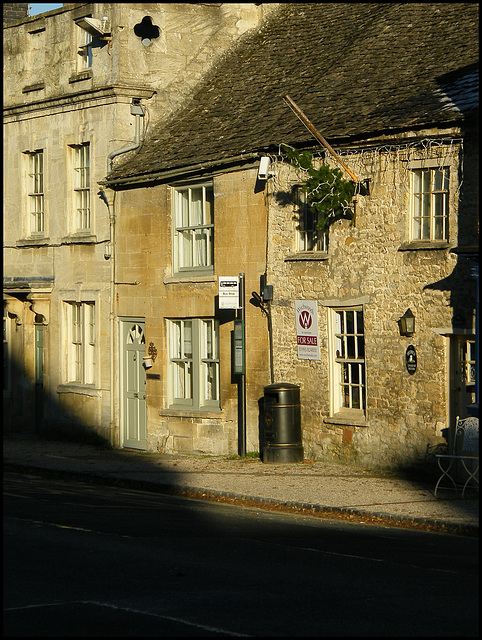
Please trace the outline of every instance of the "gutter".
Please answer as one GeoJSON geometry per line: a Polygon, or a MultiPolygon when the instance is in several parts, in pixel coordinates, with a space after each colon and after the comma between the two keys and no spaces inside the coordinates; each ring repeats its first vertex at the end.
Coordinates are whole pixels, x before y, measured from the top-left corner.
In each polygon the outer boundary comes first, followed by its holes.
{"type": "Polygon", "coordinates": [[[227,164],[258,159],[263,153],[257,152],[252,152],[250,153],[245,153],[223,159],[214,160],[187,166],[179,167],[174,169],[128,177],[124,177],[111,179],[106,178],[105,180],[99,182],[99,184],[112,187],[124,185],[131,185],[140,183],[151,182],[158,180],[168,179],[182,175],[186,175],[217,166],[221,166],[227,164]]]}

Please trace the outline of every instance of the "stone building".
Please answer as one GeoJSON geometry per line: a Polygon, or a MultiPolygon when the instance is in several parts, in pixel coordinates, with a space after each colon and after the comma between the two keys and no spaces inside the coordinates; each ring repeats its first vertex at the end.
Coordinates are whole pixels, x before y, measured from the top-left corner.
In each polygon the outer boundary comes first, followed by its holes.
{"type": "Polygon", "coordinates": [[[195,84],[231,43],[261,22],[266,8],[250,3],[65,3],[64,7],[29,18],[22,2],[4,4],[4,361],[4,423],[7,430],[91,429],[115,444],[119,443],[118,374],[118,320],[113,297],[116,287],[136,280],[136,274],[114,272],[113,222],[107,202],[99,196],[98,183],[121,155],[140,146],[147,132],[162,115],[175,113],[195,84]]]}
{"type": "MultiPolygon", "coordinates": [[[[217,277],[246,272],[246,290],[266,294],[263,303],[270,321],[254,303],[247,309],[246,342],[248,449],[258,447],[258,401],[270,381],[295,383],[301,387],[301,418],[305,455],[312,459],[337,459],[377,467],[413,463],[450,435],[456,415],[465,415],[475,398],[476,285],[474,275],[478,243],[477,187],[478,165],[478,6],[474,4],[422,3],[300,4],[277,7],[259,28],[247,34],[213,66],[183,106],[152,129],[142,148],[108,174],[102,185],[115,220],[116,281],[130,281],[116,289],[117,316],[126,319],[124,378],[128,378],[129,350],[136,339],[153,361],[146,380],[147,429],[139,446],[168,451],[236,452],[236,387],[231,376],[230,340],[234,317],[225,314],[216,303],[217,277]],[[338,168],[355,193],[323,233],[303,190],[309,173],[289,163],[288,148],[312,153],[314,167],[338,168]],[[288,104],[287,94],[331,145],[322,147],[288,104]],[[407,313],[415,318],[415,331],[403,332],[401,320],[407,313]],[[260,277],[272,287],[259,290],[260,277]]],[[[330,170],[316,188],[321,189],[335,176],[330,170]]],[[[126,384],[124,416],[130,411],[126,384]]],[[[137,417],[145,408],[138,405],[133,410],[137,417]]]]}

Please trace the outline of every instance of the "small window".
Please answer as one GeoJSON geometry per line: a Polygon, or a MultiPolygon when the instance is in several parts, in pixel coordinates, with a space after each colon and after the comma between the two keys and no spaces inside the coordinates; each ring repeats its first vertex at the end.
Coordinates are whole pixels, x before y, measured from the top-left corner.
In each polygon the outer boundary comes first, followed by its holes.
{"type": "Polygon", "coordinates": [[[218,339],[218,322],[213,319],[173,319],[168,322],[169,361],[168,368],[169,403],[172,408],[206,410],[219,408],[219,362],[218,339]]]}
{"type": "Polygon", "coordinates": [[[67,356],[67,381],[85,384],[94,384],[95,354],[96,346],[95,331],[95,306],[93,302],[71,302],[66,304],[67,339],[68,343],[67,356]]]}
{"type": "Polygon", "coordinates": [[[334,375],[332,376],[333,404],[334,414],[344,409],[352,409],[365,411],[365,346],[363,312],[362,308],[333,309],[332,363],[334,375]]]}
{"type": "Polygon", "coordinates": [[[309,206],[306,200],[306,193],[301,187],[297,186],[294,190],[294,197],[296,217],[296,247],[297,251],[303,251],[324,252],[328,251],[328,231],[320,231],[318,228],[318,215],[309,206]]]}
{"type": "Polygon", "coordinates": [[[92,35],[82,28],[78,26],[78,58],[77,71],[79,72],[92,68],[92,35]]]}
{"type": "Polygon", "coordinates": [[[91,226],[90,187],[90,146],[88,142],[84,144],[72,147],[73,161],[73,186],[74,208],[74,231],[80,231],[89,230],[91,226]]]}
{"type": "Polygon", "coordinates": [[[173,272],[192,271],[213,271],[214,250],[213,246],[214,224],[214,203],[213,186],[209,184],[199,185],[173,189],[173,272]]]}
{"type": "Polygon", "coordinates": [[[429,241],[448,240],[448,206],[449,184],[449,168],[425,168],[412,170],[411,177],[412,221],[412,239],[429,241]]]}
{"type": "Polygon", "coordinates": [[[44,234],[44,155],[42,150],[28,153],[28,183],[27,187],[29,220],[29,233],[35,235],[44,234]]]}

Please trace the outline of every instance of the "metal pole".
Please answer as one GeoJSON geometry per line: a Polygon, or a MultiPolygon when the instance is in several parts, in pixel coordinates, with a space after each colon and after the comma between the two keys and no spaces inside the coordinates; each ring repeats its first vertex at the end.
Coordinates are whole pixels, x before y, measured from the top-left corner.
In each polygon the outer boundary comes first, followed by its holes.
{"type": "MultiPolygon", "coordinates": [[[[246,457],[246,375],[244,373],[240,375],[238,386],[238,453],[242,458],[246,457]]],[[[242,321],[243,341],[244,350],[243,351],[243,360],[245,357],[245,273],[239,273],[240,285],[239,289],[240,301],[240,317],[242,321]]],[[[245,371],[245,362],[244,362],[243,370],[245,371]]]]}

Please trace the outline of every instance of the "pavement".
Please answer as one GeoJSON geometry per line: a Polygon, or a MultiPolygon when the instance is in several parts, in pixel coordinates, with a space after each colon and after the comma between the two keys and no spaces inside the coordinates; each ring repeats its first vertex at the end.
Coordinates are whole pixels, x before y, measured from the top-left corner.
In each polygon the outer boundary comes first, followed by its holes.
{"type": "Polygon", "coordinates": [[[34,436],[19,436],[9,435],[4,437],[4,469],[113,485],[262,509],[376,525],[392,526],[460,535],[478,536],[479,508],[478,491],[468,490],[464,498],[453,490],[439,490],[434,497],[435,480],[421,481],[346,465],[306,460],[300,463],[265,464],[258,458],[235,458],[226,456],[176,455],[104,448],[88,444],[40,439],[34,436]]]}

